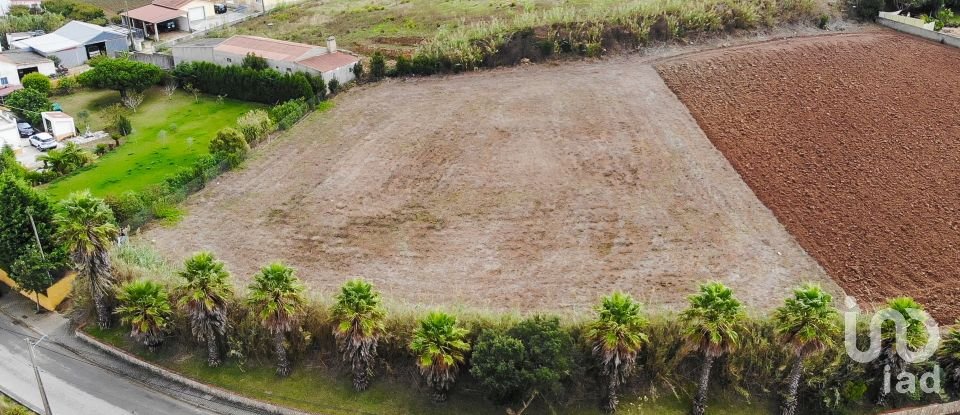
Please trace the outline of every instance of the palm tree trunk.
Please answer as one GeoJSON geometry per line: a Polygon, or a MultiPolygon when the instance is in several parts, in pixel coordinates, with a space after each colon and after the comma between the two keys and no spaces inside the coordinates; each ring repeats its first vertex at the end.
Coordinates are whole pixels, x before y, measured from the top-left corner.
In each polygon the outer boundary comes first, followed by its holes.
{"type": "Polygon", "coordinates": [[[354,378],[353,380],[354,386],[356,391],[363,391],[367,389],[370,381],[369,376],[370,369],[369,368],[369,363],[359,355],[355,355],[353,359],[356,359],[352,365],[354,378]]]}
{"type": "Polygon", "coordinates": [[[285,346],[285,334],[281,331],[277,331],[274,335],[274,344],[277,363],[277,376],[285,377],[290,374],[291,370],[290,364],[287,356],[287,352],[285,346]]]}
{"type": "Polygon", "coordinates": [[[794,415],[796,412],[798,401],[798,389],[801,376],[804,359],[803,353],[799,353],[792,367],[788,378],[789,384],[782,410],[782,415],[794,415]]]}
{"type": "Polygon", "coordinates": [[[707,395],[709,384],[710,372],[715,359],[715,357],[709,354],[705,354],[703,364],[701,371],[697,395],[694,404],[692,412],[693,415],[704,415],[707,401],[707,395]]]}
{"type": "Polygon", "coordinates": [[[615,412],[618,404],[618,390],[619,384],[618,379],[617,368],[610,370],[608,382],[606,402],[604,409],[608,412],[615,412]]]}
{"type": "Polygon", "coordinates": [[[105,297],[94,288],[91,293],[97,315],[98,324],[101,329],[108,329],[111,325],[111,318],[108,306],[106,303],[105,297]]]}
{"type": "Polygon", "coordinates": [[[221,364],[221,360],[219,354],[218,337],[215,331],[212,327],[209,326],[206,338],[207,342],[208,352],[208,367],[217,367],[221,364]]]}

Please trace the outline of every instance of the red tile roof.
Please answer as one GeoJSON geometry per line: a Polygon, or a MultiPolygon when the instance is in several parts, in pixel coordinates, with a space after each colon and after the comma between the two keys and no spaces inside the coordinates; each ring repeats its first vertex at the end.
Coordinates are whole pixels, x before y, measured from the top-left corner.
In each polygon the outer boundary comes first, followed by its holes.
{"type": "Polygon", "coordinates": [[[349,65],[359,61],[358,57],[338,51],[330,54],[326,54],[312,57],[298,61],[297,63],[322,72],[327,72],[349,65]]]}
{"type": "Polygon", "coordinates": [[[20,85],[12,84],[8,84],[8,85],[1,87],[0,88],[0,97],[5,97],[11,93],[17,90],[23,89],[24,88],[20,85]]]}
{"type": "Polygon", "coordinates": [[[309,52],[321,47],[305,44],[278,40],[254,36],[236,35],[222,42],[213,49],[219,52],[223,52],[243,56],[249,53],[268,59],[283,61],[293,62],[299,59],[309,52]]]}
{"type": "Polygon", "coordinates": [[[153,0],[152,5],[160,6],[171,9],[179,9],[185,5],[191,2],[193,0],[153,0]]]}
{"type": "Polygon", "coordinates": [[[161,23],[166,21],[175,19],[185,14],[184,11],[167,8],[152,4],[148,5],[131,10],[126,13],[130,18],[151,23],[161,23]]]}

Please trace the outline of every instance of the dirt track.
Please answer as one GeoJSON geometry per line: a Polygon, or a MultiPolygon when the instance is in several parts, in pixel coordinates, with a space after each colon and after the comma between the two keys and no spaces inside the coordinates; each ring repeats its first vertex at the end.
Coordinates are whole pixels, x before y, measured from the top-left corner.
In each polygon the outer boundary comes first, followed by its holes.
{"type": "Polygon", "coordinates": [[[642,57],[597,62],[505,69],[461,76],[386,82],[339,97],[334,110],[313,116],[264,150],[245,169],[229,174],[188,201],[189,215],[175,228],[155,228],[143,236],[177,261],[195,250],[209,249],[225,259],[241,283],[247,282],[257,267],[277,258],[294,265],[316,293],[328,295],[348,277],[360,275],[372,281],[390,298],[416,304],[469,306],[497,310],[547,310],[583,313],[602,295],[621,288],[656,306],[680,306],[699,282],[715,279],[729,283],[749,305],[764,309],[777,304],[800,281],[814,280],[838,291],[820,267],[798,245],[713,146],[684,107],[642,57]]]}
{"type": "Polygon", "coordinates": [[[667,82],[690,109],[713,142],[728,158],[760,198],[848,293],[869,304],[894,296],[909,295],[924,303],[941,323],[952,323],[960,314],[960,116],[960,50],[885,31],[871,34],[794,40],[688,56],[663,63],[659,67],[667,82]]]}

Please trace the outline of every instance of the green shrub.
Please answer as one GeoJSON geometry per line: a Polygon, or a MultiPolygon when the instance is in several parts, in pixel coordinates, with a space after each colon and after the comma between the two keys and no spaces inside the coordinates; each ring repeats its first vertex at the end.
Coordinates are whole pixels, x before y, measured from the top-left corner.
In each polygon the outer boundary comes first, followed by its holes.
{"type": "Polygon", "coordinates": [[[266,138],[275,128],[275,124],[266,111],[259,109],[249,111],[237,119],[237,129],[242,133],[248,144],[253,145],[266,138]]]}
{"type": "Polygon", "coordinates": [[[242,63],[242,67],[260,71],[260,70],[264,70],[269,69],[269,65],[265,58],[258,56],[251,52],[249,52],[243,59],[242,63]]]}
{"type": "Polygon", "coordinates": [[[28,120],[31,124],[38,125],[42,122],[40,112],[52,110],[52,104],[47,97],[45,93],[32,89],[25,88],[10,93],[5,100],[5,104],[14,109],[14,112],[22,118],[28,120]]]}
{"type": "Polygon", "coordinates": [[[338,79],[334,76],[328,83],[328,88],[331,95],[335,94],[339,91],[340,87],[340,83],[338,79]]]}
{"type": "Polygon", "coordinates": [[[110,148],[108,144],[102,143],[100,143],[96,145],[94,150],[94,154],[98,156],[102,156],[109,152],[110,148]]]}
{"type": "Polygon", "coordinates": [[[386,74],[386,63],[384,55],[380,51],[376,51],[371,57],[370,66],[370,76],[372,80],[376,81],[382,79],[386,74]]]}
{"type": "MultiPolygon", "coordinates": [[[[303,99],[287,101],[270,109],[270,117],[276,124],[280,130],[284,130],[288,129],[309,111],[309,107],[303,99]]],[[[332,80],[330,85],[333,86],[332,80]]]]}
{"type": "Polygon", "coordinates": [[[497,403],[501,404],[516,400],[525,387],[528,374],[526,372],[525,347],[522,341],[505,334],[497,333],[491,330],[487,330],[482,333],[475,345],[471,360],[470,374],[478,381],[488,398],[497,403]]]}
{"type": "Polygon", "coordinates": [[[62,95],[68,95],[74,93],[80,86],[79,82],[77,81],[76,77],[72,76],[61,77],[57,82],[56,88],[55,90],[57,94],[62,95]]]}
{"type": "Polygon", "coordinates": [[[232,159],[242,160],[250,150],[250,148],[243,134],[233,128],[227,127],[218,131],[216,137],[212,139],[209,145],[209,152],[215,156],[227,159],[234,158],[232,159]]]}
{"type": "Polygon", "coordinates": [[[49,94],[51,89],[51,81],[47,76],[37,72],[33,72],[22,76],[21,83],[24,88],[32,89],[45,95],[49,94]]]}
{"type": "Polygon", "coordinates": [[[273,104],[299,98],[308,99],[315,96],[309,75],[302,73],[291,73],[283,74],[273,69],[259,70],[234,65],[228,66],[220,66],[210,62],[182,63],[175,68],[173,73],[181,85],[189,86],[205,93],[247,101],[273,104]]]}
{"type": "Polygon", "coordinates": [[[413,71],[412,64],[408,58],[401,54],[396,59],[394,71],[394,76],[403,76],[410,75],[413,71]]]}
{"type": "Polygon", "coordinates": [[[886,6],[886,0],[860,0],[850,2],[855,16],[862,20],[874,21],[879,16],[879,12],[884,11],[886,6]]]}
{"type": "Polygon", "coordinates": [[[141,195],[133,191],[129,191],[118,195],[108,195],[104,198],[104,202],[108,205],[113,212],[118,223],[122,224],[126,224],[138,214],[146,208],[148,204],[144,201],[141,195]]]}

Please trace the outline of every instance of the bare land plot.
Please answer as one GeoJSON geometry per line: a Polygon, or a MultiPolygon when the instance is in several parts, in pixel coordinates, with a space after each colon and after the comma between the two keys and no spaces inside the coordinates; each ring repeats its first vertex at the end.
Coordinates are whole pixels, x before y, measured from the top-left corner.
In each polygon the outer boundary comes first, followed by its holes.
{"type": "Polygon", "coordinates": [[[960,103],[959,50],[888,31],[876,33],[789,40],[682,57],[661,64],[658,68],[672,89],[689,108],[714,144],[723,152],[751,188],[807,250],[846,291],[869,305],[900,294],[912,296],[925,305],[941,323],[952,323],[960,314],[960,103]]]}
{"type": "Polygon", "coordinates": [[[387,297],[409,304],[461,306],[494,310],[586,312],[600,296],[618,289],[633,293],[655,307],[681,307],[700,281],[719,280],[731,285],[750,306],[766,309],[777,304],[801,281],[815,281],[839,292],[817,263],[808,256],[748,188],[645,59],[634,57],[559,66],[520,67],[458,76],[394,81],[355,90],[337,99],[335,108],[304,121],[239,171],[229,174],[188,200],[188,215],[176,228],[152,228],[143,237],[177,261],[199,249],[212,250],[226,261],[241,285],[246,283],[259,266],[277,258],[292,264],[318,295],[328,295],[350,276],[362,276],[374,282],[387,297]]]}

